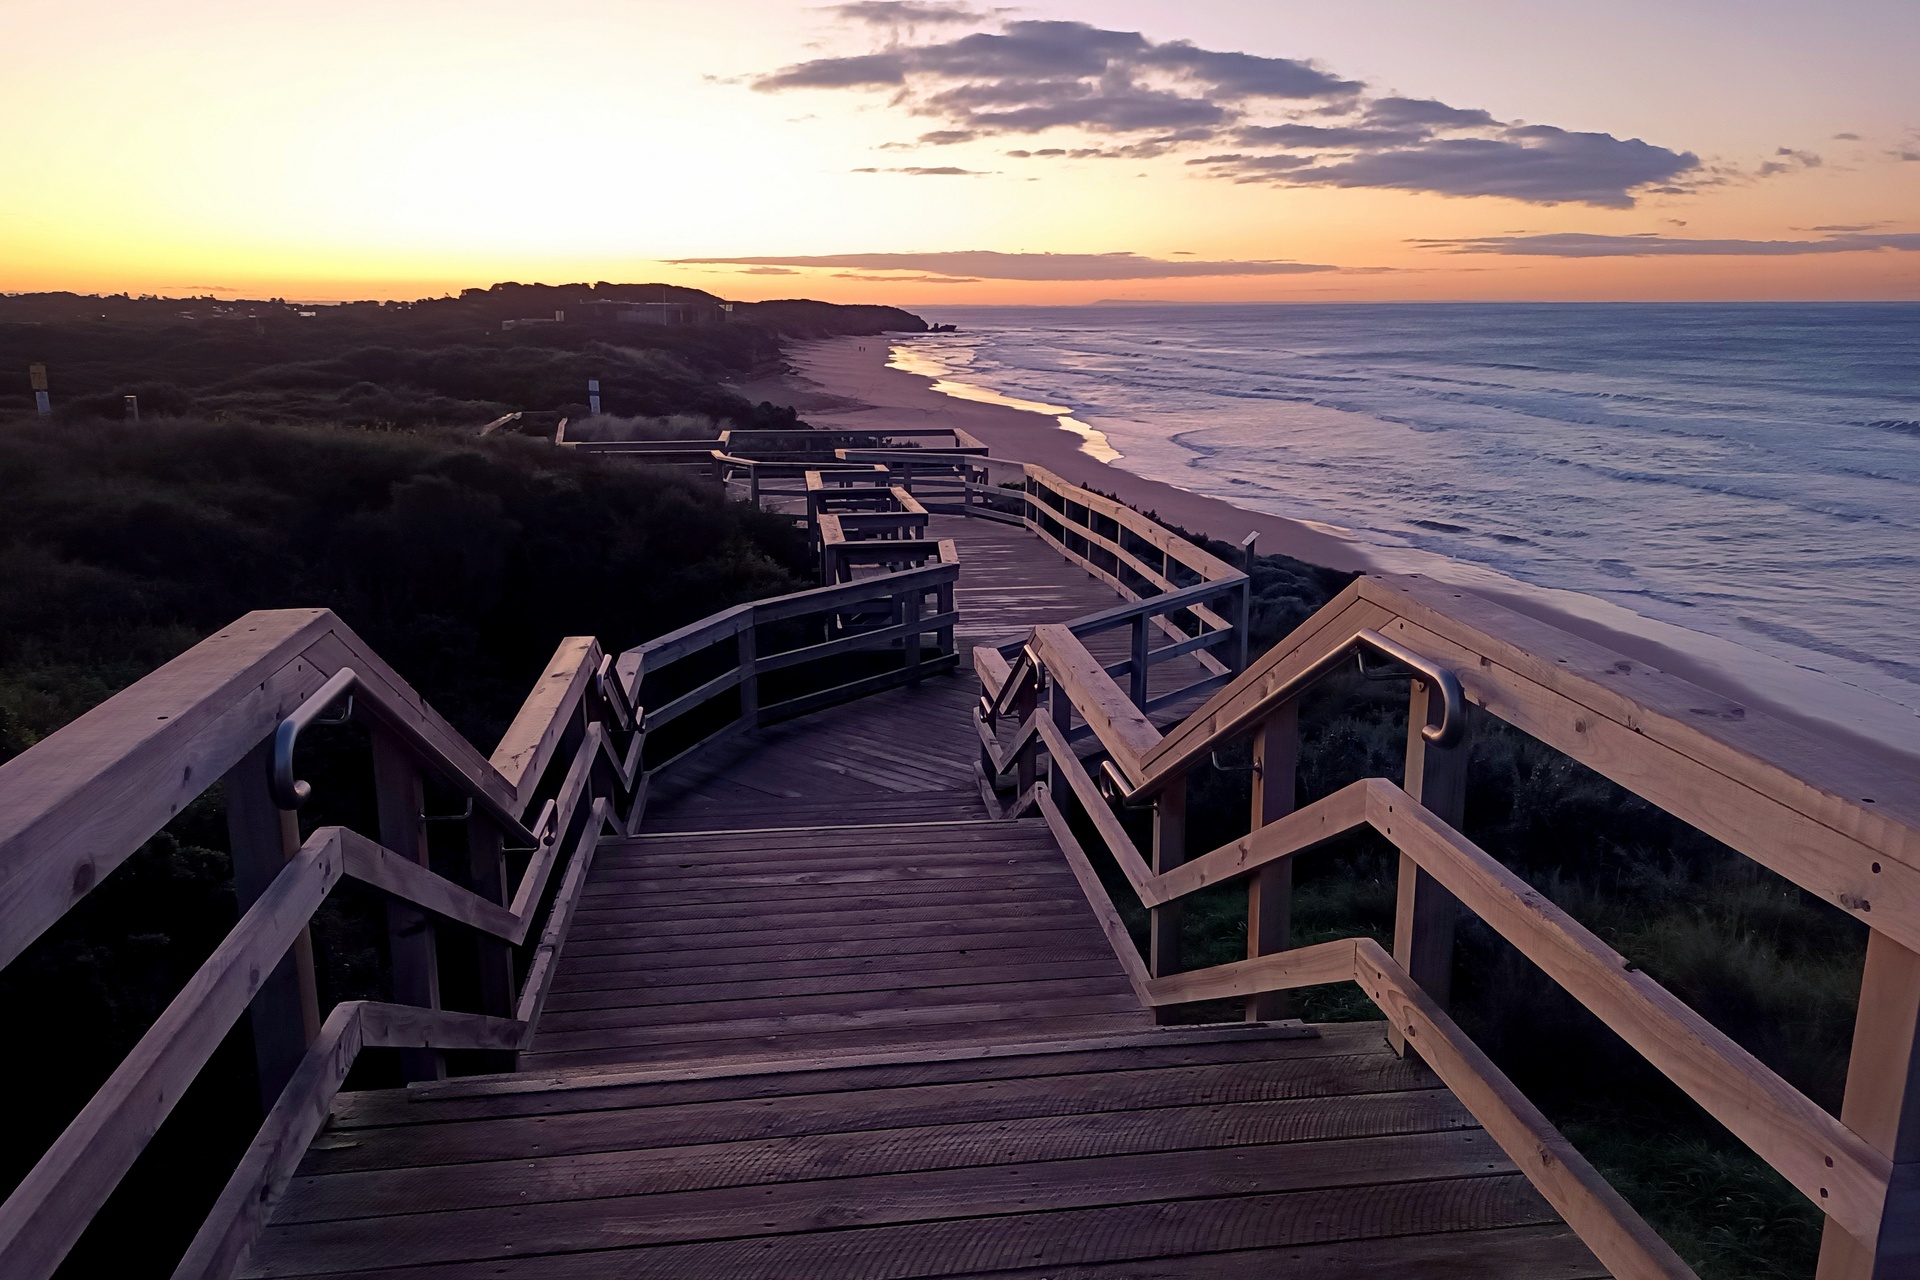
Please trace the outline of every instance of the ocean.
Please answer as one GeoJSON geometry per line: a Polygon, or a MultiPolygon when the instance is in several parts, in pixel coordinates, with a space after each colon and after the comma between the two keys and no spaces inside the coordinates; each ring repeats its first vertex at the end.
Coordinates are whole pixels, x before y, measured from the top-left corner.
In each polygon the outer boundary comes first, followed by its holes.
{"type": "Polygon", "coordinates": [[[1083,437],[1083,450],[1138,473],[1253,509],[1342,528],[1382,567],[1415,569],[1431,554],[1482,565],[1528,583],[1584,593],[1829,674],[1911,708],[1920,708],[1920,304],[1412,304],[1120,305],[1049,308],[924,307],[918,314],[960,330],[900,340],[893,364],[937,377],[948,393],[1044,408],[1083,437]]]}

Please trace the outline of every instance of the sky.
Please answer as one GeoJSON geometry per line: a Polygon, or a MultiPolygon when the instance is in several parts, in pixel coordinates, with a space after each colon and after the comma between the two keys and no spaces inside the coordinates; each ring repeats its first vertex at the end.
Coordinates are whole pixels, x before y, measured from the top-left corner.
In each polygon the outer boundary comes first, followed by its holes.
{"type": "Polygon", "coordinates": [[[379,0],[171,0],[7,0],[0,10],[0,289],[337,299],[431,296],[491,282],[670,281],[741,299],[800,296],[913,305],[1100,301],[1920,299],[1920,5],[1910,0],[1257,0],[1109,0],[1000,7],[935,0],[814,6],[759,0],[379,0]]]}

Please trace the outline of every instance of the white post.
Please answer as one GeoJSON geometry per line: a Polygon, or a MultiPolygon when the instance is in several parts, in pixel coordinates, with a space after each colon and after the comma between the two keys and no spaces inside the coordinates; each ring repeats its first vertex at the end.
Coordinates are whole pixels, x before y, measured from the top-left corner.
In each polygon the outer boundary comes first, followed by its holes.
{"type": "Polygon", "coordinates": [[[596,379],[589,379],[588,384],[590,414],[597,417],[601,412],[600,382],[596,379]]]}
{"type": "Polygon", "coordinates": [[[35,394],[37,416],[46,417],[51,415],[47,370],[44,363],[33,363],[29,370],[31,387],[35,394]]]}

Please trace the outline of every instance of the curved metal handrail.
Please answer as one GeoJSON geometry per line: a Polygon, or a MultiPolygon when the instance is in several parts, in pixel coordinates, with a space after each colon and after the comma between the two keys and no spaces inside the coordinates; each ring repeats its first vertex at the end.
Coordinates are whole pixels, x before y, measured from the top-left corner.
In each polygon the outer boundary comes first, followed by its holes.
{"type": "Polygon", "coordinates": [[[1177,766],[1190,758],[1197,758],[1246,730],[1275,707],[1298,696],[1308,686],[1339,670],[1352,656],[1364,663],[1364,653],[1367,649],[1410,669],[1414,677],[1437,689],[1441,696],[1440,720],[1421,727],[1421,737],[1438,748],[1457,744],[1465,733],[1466,701],[1461,683],[1448,667],[1371,629],[1363,629],[1230,722],[1183,749],[1173,761],[1154,768],[1146,778],[1130,783],[1123,770],[1109,759],[1101,773],[1103,784],[1120,803],[1132,804],[1153,793],[1171,777],[1186,772],[1177,766]]]}
{"type": "Polygon", "coordinates": [[[311,796],[311,784],[293,777],[293,755],[301,733],[319,718],[325,710],[341,697],[359,687],[360,679],[352,668],[342,668],[279,724],[275,732],[269,784],[276,807],[289,811],[298,810],[311,796]]]}
{"type": "MultiPolygon", "coordinates": [[[[373,712],[378,715],[377,690],[365,684],[353,669],[342,667],[280,723],[275,730],[269,773],[269,789],[276,806],[287,811],[299,810],[313,793],[310,784],[294,777],[294,754],[303,732],[314,723],[323,723],[323,713],[343,696],[362,690],[374,704],[373,712]]],[[[403,723],[395,723],[386,715],[378,718],[411,743],[424,761],[439,766],[439,771],[457,786],[507,836],[521,842],[522,847],[541,847],[556,834],[528,828],[522,820],[481,789],[459,781],[461,774],[443,754],[403,723]]]]}

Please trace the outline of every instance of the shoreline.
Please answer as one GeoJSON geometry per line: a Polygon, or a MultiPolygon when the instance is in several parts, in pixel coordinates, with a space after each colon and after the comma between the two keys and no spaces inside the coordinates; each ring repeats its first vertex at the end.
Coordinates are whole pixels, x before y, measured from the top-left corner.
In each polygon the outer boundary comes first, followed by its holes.
{"type": "Polygon", "coordinates": [[[1920,770],[1920,716],[1893,702],[1835,678],[1722,639],[1645,617],[1616,604],[1572,591],[1536,586],[1480,566],[1427,553],[1395,553],[1389,560],[1336,527],[1250,510],[1103,462],[1080,448],[1085,439],[1045,412],[943,393],[933,377],[889,367],[897,335],[865,338],[836,338],[794,344],[787,353],[791,374],[740,384],[736,389],[751,399],[790,405],[815,424],[847,428],[895,426],[958,427],[980,438],[1010,479],[1020,463],[1036,462],[1075,484],[1102,491],[1178,526],[1237,545],[1250,530],[1259,536],[1258,550],[1346,572],[1416,572],[1462,587],[1494,603],[1617,651],[1624,656],[1817,733],[1843,737],[1860,750],[1908,772],[1920,770]]]}

